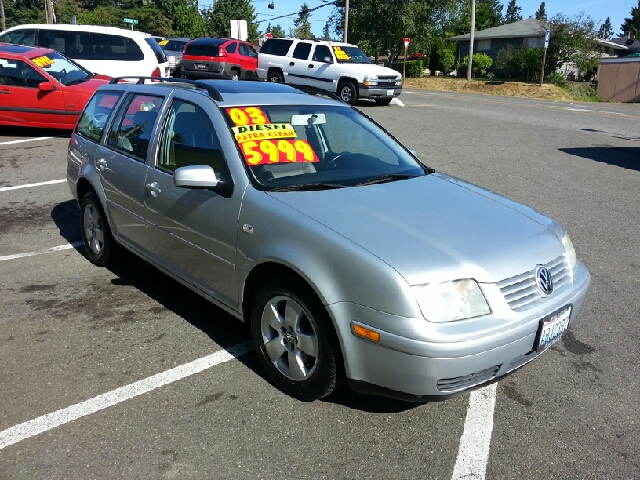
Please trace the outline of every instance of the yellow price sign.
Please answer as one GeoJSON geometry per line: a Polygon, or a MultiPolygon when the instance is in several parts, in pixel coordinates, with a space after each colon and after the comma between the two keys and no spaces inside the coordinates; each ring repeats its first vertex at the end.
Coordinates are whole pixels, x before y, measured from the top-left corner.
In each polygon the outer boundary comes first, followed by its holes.
{"type": "Polygon", "coordinates": [[[47,56],[41,56],[33,59],[32,60],[33,63],[42,68],[45,68],[55,63],[54,62],[54,61],[47,56]]]}
{"type": "Polygon", "coordinates": [[[339,46],[334,46],[334,52],[338,60],[350,60],[350,58],[347,53],[342,50],[339,46]]]}
{"type": "Polygon", "coordinates": [[[258,141],[247,141],[240,144],[241,150],[246,161],[249,166],[254,166],[266,164],[306,162],[319,162],[318,158],[310,145],[307,141],[291,139],[271,140],[266,139],[258,141]]]}

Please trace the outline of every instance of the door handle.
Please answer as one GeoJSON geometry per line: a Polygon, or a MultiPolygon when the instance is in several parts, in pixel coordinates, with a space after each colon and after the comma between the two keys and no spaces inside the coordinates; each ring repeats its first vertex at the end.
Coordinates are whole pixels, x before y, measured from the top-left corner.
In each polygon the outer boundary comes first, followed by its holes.
{"type": "Polygon", "coordinates": [[[290,66],[294,66],[295,63],[294,62],[290,62],[289,65],[290,66]]]}
{"type": "Polygon", "coordinates": [[[152,197],[157,197],[157,195],[162,192],[161,191],[157,182],[152,182],[154,183],[147,184],[145,185],[147,189],[151,192],[152,197]]]}
{"type": "Polygon", "coordinates": [[[95,161],[97,167],[100,171],[104,171],[107,167],[107,161],[103,158],[101,158],[95,161]]]}
{"type": "Polygon", "coordinates": [[[10,90],[6,89],[0,89],[0,94],[10,94],[11,92],[10,90]]]}
{"type": "Polygon", "coordinates": [[[309,63],[308,68],[313,68],[314,66],[314,64],[310,64],[309,63]]]}

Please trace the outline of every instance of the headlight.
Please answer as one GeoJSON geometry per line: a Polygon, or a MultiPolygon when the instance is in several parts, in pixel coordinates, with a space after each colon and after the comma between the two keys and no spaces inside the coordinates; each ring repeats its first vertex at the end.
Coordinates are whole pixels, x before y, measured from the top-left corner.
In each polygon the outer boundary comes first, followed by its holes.
{"type": "Polygon", "coordinates": [[[401,80],[397,80],[395,83],[396,86],[398,86],[402,84],[402,81],[401,80]]]}
{"type": "Polygon", "coordinates": [[[491,310],[480,288],[474,279],[464,279],[444,283],[413,286],[412,289],[425,319],[432,322],[442,323],[490,314],[491,310]]]}
{"type": "Polygon", "coordinates": [[[363,81],[363,85],[371,86],[375,86],[378,84],[377,77],[375,76],[369,77],[371,76],[364,76],[363,81]]]}
{"type": "Polygon", "coordinates": [[[561,241],[565,249],[566,258],[570,268],[573,270],[577,262],[576,253],[573,245],[568,235],[566,232],[561,241]]]}

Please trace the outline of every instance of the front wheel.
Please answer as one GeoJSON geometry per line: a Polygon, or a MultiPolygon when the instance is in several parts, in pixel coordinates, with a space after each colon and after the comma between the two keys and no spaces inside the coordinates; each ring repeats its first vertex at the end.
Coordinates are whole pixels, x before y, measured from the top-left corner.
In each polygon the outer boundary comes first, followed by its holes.
{"type": "Polygon", "coordinates": [[[112,262],[117,253],[117,245],[113,237],[103,209],[97,196],[93,193],[89,192],[82,197],[81,206],[81,216],[82,238],[87,255],[92,263],[98,266],[104,267],[112,262]]]}
{"type": "Polygon", "coordinates": [[[357,101],[358,97],[358,93],[356,85],[352,82],[346,81],[339,85],[338,90],[338,95],[342,101],[351,105],[355,105],[357,101]]]}
{"type": "Polygon", "coordinates": [[[339,343],[330,319],[325,308],[316,295],[307,285],[288,277],[277,277],[267,281],[259,288],[252,305],[250,322],[254,344],[260,361],[276,385],[284,392],[303,401],[312,401],[330,394],[342,381],[343,376],[339,343]]]}

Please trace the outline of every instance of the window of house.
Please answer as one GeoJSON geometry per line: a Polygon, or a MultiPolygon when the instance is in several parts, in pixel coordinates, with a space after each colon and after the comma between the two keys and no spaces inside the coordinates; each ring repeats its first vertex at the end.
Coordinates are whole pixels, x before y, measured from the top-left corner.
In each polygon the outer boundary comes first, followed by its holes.
{"type": "Polygon", "coordinates": [[[477,51],[481,52],[485,51],[489,51],[491,48],[491,39],[486,39],[484,40],[479,40],[477,44],[477,51]]]}

